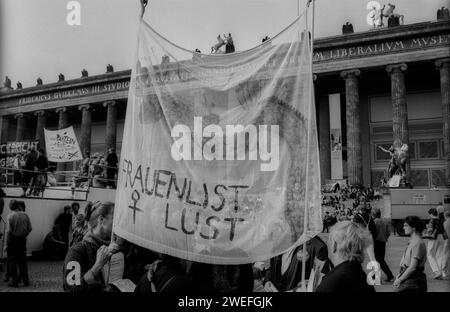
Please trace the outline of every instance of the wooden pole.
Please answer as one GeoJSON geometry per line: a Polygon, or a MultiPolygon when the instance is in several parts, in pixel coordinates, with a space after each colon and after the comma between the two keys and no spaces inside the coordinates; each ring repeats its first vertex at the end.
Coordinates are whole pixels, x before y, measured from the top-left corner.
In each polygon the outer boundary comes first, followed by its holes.
{"type": "MultiPolygon", "coordinates": [[[[302,260],[302,264],[301,287],[301,292],[307,292],[306,278],[305,280],[306,270],[307,240],[303,241],[302,260]]],[[[314,35],[313,37],[314,29],[314,0],[309,0],[307,4],[308,9],[311,3],[312,3],[311,36],[311,44],[310,58],[311,74],[313,74],[313,45],[314,35]]],[[[308,213],[309,209],[308,202],[308,183],[306,183],[305,192],[305,201],[304,222],[303,233],[305,234],[308,228],[308,213]]],[[[307,113],[308,122],[307,147],[309,149],[310,130],[311,114],[310,109],[311,109],[314,91],[314,87],[312,83],[312,90],[310,93],[310,102],[308,106],[307,113]]],[[[309,150],[307,151],[306,168],[306,179],[308,179],[309,173],[309,150]]],[[[305,38],[309,44],[309,33],[307,33],[307,37],[305,38]]],[[[309,24],[306,21],[307,29],[309,24]]],[[[311,83],[313,78],[311,75],[311,83]]],[[[308,11],[305,15],[308,16],[308,11]]]]}

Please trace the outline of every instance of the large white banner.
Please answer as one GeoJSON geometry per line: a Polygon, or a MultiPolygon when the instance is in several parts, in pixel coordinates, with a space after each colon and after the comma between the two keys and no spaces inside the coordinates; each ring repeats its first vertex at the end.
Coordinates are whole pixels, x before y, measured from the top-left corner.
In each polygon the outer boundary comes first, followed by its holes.
{"type": "Polygon", "coordinates": [[[56,162],[69,162],[81,160],[82,156],[79,145],[72,126],[67,128],[58,130],[50,130],[44,129],[45,137],[45,143],[47,156],[49,161],[56,162]]]}
{"type": "Polygon", "coordinates": [[[132,71],[120,164],[113,232],[136,244],[159,252],[194,261],[221,264],[240,264],[269,259],[308,239],[321,231],[320,173],[312,82],[310,46],[303,15],[272,40],[251,50],[229,54],[202,54],[182,49],[166,40],[142,20],[139,28],[137,58],[132,71]]]}

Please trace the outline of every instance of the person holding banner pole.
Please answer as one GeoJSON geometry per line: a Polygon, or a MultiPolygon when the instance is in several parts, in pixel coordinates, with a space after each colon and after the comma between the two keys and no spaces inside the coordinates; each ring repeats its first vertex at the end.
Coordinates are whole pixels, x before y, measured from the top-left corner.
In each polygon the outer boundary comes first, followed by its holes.
{"type": "Polygon", "coordinates": [[[107,286],[102,272],[103,267],[107,264],[113,254],[118,252],[118,245],[111,242],[114,207],[114,203],[108,202],[96,202],[86,213],[85,219],[88,224],[88,230],[82,241],[73,245],[69,250],[66,256],[63,269],[63,287],[65,292],[98,292],[111,291],[111,288],[107,286]],[[81,279],[79,283],[72,283],[73,269],[69,264],[78,263],[78,275],[81,279]]]}

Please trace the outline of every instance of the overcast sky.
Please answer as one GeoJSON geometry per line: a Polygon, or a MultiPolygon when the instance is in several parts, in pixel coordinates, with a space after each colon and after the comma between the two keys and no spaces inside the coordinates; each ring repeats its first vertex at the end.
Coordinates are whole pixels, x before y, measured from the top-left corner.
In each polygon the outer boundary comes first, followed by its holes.
{"type": "MultiPolygon", "coordinates": [[[[17,81],[21,81],[24,87],[35,86],[37,77],[41,77],[45,83],[55,82],[59,73],[64,73],[66,80],[80,77],[82,68],[86,68],[91,76],[104,73],[109,62],[116,71],[131,68],[136,40],[136,33],[140,8],[139,0],[79,0],[81,7],[81,26],[69,26],[66,22],[68,0],[0,0],[0,80],[4,81],[6,74],[11,78],[14,88],[17,81]]],[[[150,0],[144,19],[155,29],[170,40],[185,48],[192,50],[198,48],[204,52],[208,52],[218,34],[232,33],[237,50],[245,50],[257,45],[265,35],[273,36],[290,23],[297,15],[297,0],[150,0]]],[[[340,35],[342,24],[349,20],[353,24],[356,32],[369,30],[370,26],[366,23],[368,0],[316,0],[315,37],[340,35]]],[[[391,0],[396,6],[396,12],[404,14],[406,24],[436,20],[436,8],[449,5],[449,0],[391,0]]],[[[299,0],[301,12],[308,0],[299,0]]],[[[378,1],[386,5],[389,1],[378,1]]]]}

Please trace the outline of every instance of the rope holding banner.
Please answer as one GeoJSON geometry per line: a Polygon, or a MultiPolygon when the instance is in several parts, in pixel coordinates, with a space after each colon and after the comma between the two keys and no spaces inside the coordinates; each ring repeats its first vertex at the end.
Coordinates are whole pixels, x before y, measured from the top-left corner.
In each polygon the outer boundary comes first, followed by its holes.
{"type": "Polygon", "coordinates": [[[140,18],[142,19],[145,12],[145,9],[148,4],[148,0],[140,0],[141,4],[141,13],[140,18]]]}

